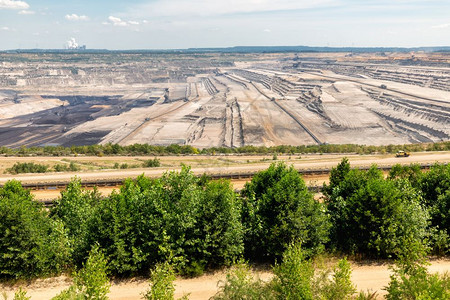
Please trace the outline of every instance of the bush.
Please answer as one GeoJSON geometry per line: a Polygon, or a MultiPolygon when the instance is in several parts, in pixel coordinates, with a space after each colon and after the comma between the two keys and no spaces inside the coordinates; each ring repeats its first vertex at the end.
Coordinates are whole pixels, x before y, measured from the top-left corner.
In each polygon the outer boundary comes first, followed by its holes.
{"type": "MultiPolygon", "coordinates": [[[[357,170],[349,170],[345,167],[345,173],[339,173],[338,177],[343,179],[339,180],[330,178],[330,186],[325,189],[326,201],[333,225],[332,230],[332,244],[338,249],[346,252],[363,254],[371,256],[386,257],[395,256],[401,247],[410,237],[418,241],[426,242],[427,231],[428,213],[421,205],[422,199],[415,189],[405,180],[385,180],[381,172],[374,166],[366,172],[357,170]]],[[[345,160],[340,164],[347,164],[345,160]]]]}
{"type": "Polygon", "coordinates": [[[28,278],[58,273],[65,269],[69,262],[70,256],[69,245],[63,225],[60,221],[50,218],[47,212],[41,204],[34,201],[29,191],[23,189],[20,183],[16,181],[9,181],[0,190],[0,241],[0,277],[16,279],[17,278],[28,278]]]}
{"type": "Polygon", "coordinates": [[[180,173],[174,172],[165,174],[162,178],[154,180],[141,176],[135,181],[126,180],[119,193],[112,193],[109,199],[102,200],[92,222],[91,231],[92,241],[97,241],[105,249],[113,274],[128,275],[145,272],[156,263],[165,261],[172,256],[174,267],[188,275],[197,275],[202,273],[205,268],[229,264],[243,253],[243,231],[240,221],[239,204],[229,182],[223,181],[216,182],[202,181],[193,174],[188,167],[184,167],[180,173]]]}
{"type": "Polygon", "coordinates": [[[423,174],[420,165],[416,164],[415,164],[408,166],[403,166],[399,164],[397,164],[393,166],[389,172],[388,178],[391,180],[400,179],[405,179],[409,181],[413,187],[417,187],[418,183],[421,178],[423,174]]]}
{"type": "Polygon", "coordinates": [[[242,192],[244,198],[243,221],[246,230],[245,237],[245,249],[247,257],[252,259],[273,260],[280,257],[289,244],[295,240],[300,240],[307,251],[308,255],[320,252],[328,240],[328,232],[330,225],[323,205],[314,200],[303,180],[296,170],[292,167],[288,167],[283,163],[278,163],[270,166],[267,170],[257,173],[253,178],[251,182],[246,184],[242,192]]]}
{"type": "Polygon", "coordinates": [[[175,287],[173,282],[176,278],[175,273],[171,265],[167,262],[161,264],[157,264],[155,268],[151,272],[150,287],[148,291],[143,295],[143,298],[149,300],[170,300],[174,299],[174,295],[175,287]]]}
{"type": "Polygon", "coordinates": [[[61,197],[55,201],[51,210],[51,214],[58,217],[63,223],[67,231],[72,250],[73,250],[72,258],[76,265],[79,266],[85,261],[91,248],[92,239],[90,235],[90,228],[94,214],[96,213],[96,208],[100,200],[101,196],[97,190],[89,191],[82,189],[81,184],[81,180],[78,178],[74,178],[69,184],[64,191],[61,192],[61,197]]]}
{"type": "Polygon", "coordinates": [[[24,173],[46,173],[48,170],[48,166],[46,165],[37,164],[32,162],[28,163],[24,163],[16,162],[12,167],[7,169],[6,172],[7,172],[14,175],[24,173]]]}
{"type": "Polygon", "coordinates": [[[396,265],[393,269],[393,273],[390,277],[391,279],[389,284],[386,288],[387,292],[386,299],[391,300],[404,300],[427,299],[433,300],[444,299],[450,299],[450,277],[448,273],[442,275],[436,274],[431,274],[427,272],[425,258],[426,252],[424,247],[419,242],[411,241],[409,248],[403,248],[399,255],[396,265]]]}
{"type": "Polygon", "coordinates": [[[219,290],[214,297],[211,298],[214,300],[238,300],[242,299],[255,300],[262,300],[275,299],[275,295],[271,288],[271,286],[258,279],[255,279],[248,265],[244,263],[240,263],[233,266],[228,272],[226,276],[226,280],[223,282],[219,282],[219,290]]]}
{"type": "MultiPolygon", "coordinates": [[[[331,276],[329,270],[314,268],[313,263],[309,260],[305,259],[305,254],[299,243],[291,243],[283,254],[283,258],[281,264],[277,265],[273,268],[274,276],[272,280],[267,283],[255,278],[247,264],[240,263],[232,267],[228,273],[225,282],[220,284],[219,292],[212,299],[218,299],[240,299],[298,299],[306,300],[310,299],[335,300],[353,299],[355,288],[350,279],[351,275],[351,269],[349,264],[346,259],[341,259],[335,267],[331,276]]],[[[371,299],[369,296],[361,295],[360,299],[371,299]]]]}
{"type": "MultiPolygon", "coordinates": [[[[315,299],[332,300],[343,300],[352,299],[356,291],[355,287],[351,281],[351,267],[346,258],[339,260],[338,264],[334,268],[332,277],[327,276],[321,278],[316,276],[316,281],[315,285],[319,288],[315,291],[315,299]]],[[[327,274],[328,272],[324,273],[327,274]]]]}
{"type": "Polygon", "coordinates": [[[291,244],[283,254],[283,260],[281,264],[274,267],[274,273],[276,277],[274,279],[274,289],[276,293],[277,299],[284,299],[288,300],[299,299],[310,300],[314,299],[312,287],[312,282],[314,275],[314,269],[310,260],[305,260],[303,252],[299,243],[291,244]]]}
{"type": "Polygon", "coordinates": [[[84,266],[80,271],[75,273],[75,284],[78,288],[86,297],[86,299],[108,299],[107,294],[109,293],[110,285],[109,280],[107,276],[107,262],[103,254],[97,245],[92,248],[89,254],[89,256],[84,266]]]}
{"type": "MultiPolygon", "coordinates": [[[[19,289],[15,291],[13,300],[29,300],[32,298],[27,296],[27,292],[21,288],[19,288],[19,289]]],[[[8,300],[8,298],[5,292],[4,292],[2,296],[2,299],[4,300],[8,300]]]]}
{"type": "Polygon", "coordinates": [[[430,212],[433,235],[433,248],[436,253],[442,254],[450,252],[450,239],[448,231],[450,227],[450,165],[439,165],[437,164],[431,167],[430,171],[423,174],[417,184],[419,190],[423,193],[424,203],[430,212]]]}
{"type": "Polygon", "coordinates": [[[143,164],[143,167],[147,168],[156,167],[160,167],[160,160],[158,158],[154,158],[154,159],[145,160],[143,164]]]}
{"type": "Polygon", "coordinates": [[[197,219],[197,225],[200,230],[203,251],[199,253],[198,261],[204,260],[208,267],[217,267],[225,265],[229,265],[243,254],[244,250],[243,239],[243,227],[240,218],[240,204],[230,182],[225,180],[208,181],[202,189],[203,193],[199,209],[199,216],[197,219]]]}
{"type": "Polygon", "coordinates": [[[79,300],[85,299],[100,300],[104,300],[108,299],[107,295],[110,289],[110,284],[107,275],[107,262],[103,254],[97,245],[95,245],[90,252],[87,260],[82,269],[74,273],[74,282],[72,286],[65,290],[51,300],[79,300]]]}
{"type": "Polygon", "coordinates": [[[57,164],[53,166],[54,171],[56,172],[73,171],[71,172],[78,171],[81,169],[73,162],[70,162],[70,164],[69,165],[63,164],[57,164]]]}

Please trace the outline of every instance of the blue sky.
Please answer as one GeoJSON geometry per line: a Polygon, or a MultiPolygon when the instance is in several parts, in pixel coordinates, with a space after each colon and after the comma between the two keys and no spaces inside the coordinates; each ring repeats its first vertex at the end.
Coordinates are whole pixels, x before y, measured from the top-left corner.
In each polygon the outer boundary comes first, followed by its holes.
{"type": "Polygon", "coordinates": [[[75,1],[53,0],[0,0],[0,49],[33,48],[62,48],[72,37],[80,44],[86,44],[88,48],[129,49],[155,49],[201,47],[218,47],[258,45],[356,46],[399,46],[403,47],[424,46],[450,46],[450,0],[432,0],[426,1],[404,0],[225,0],[142,0],[138,1],[112,0],[79,0],[75,1]]]}

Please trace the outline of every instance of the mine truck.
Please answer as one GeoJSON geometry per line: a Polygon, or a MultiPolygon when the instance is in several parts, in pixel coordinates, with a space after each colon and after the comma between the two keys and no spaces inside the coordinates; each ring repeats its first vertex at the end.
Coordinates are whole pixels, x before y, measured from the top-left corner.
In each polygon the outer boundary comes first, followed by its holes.
{"type": "Polygon", "coordinates": [[[401,150],[396,153],[396,157],[408,157],[410,156],[410,152],[406,152],[406,151],[401,150]]]}

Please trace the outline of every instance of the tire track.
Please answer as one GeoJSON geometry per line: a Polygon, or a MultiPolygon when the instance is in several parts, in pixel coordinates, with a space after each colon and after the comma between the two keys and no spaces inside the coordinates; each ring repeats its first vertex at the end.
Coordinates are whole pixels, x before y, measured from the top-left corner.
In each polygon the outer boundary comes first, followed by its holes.
{"type": "Polygon", "coordinates": [[[142,123],[129,133],[125,136],[120,139],[121,140],[116,141],[117,144],[123,143],[125,141],[131,138],[132,138],[143,129],[146,124],[151,121],[157,120],[168,114],[172,113],[180,109],[186,105],[190,103],[191,102],[185,102],[176,108],[159,115],[151,119],[149,118],[145,118],[145,119],[142,123]]]}
{"type": "Polygon", "coordinates": [[[311,131],[287,109],[283,106],[275,99],[273,99],[268,96],[264,93],[253,83],[251,83],[260,94],[264,96],[268,99],[272,101],[276,106],[288,115],[304,130],[305,130],[316,143],[320,145],[323,144],[312,131],[311,131]]]}

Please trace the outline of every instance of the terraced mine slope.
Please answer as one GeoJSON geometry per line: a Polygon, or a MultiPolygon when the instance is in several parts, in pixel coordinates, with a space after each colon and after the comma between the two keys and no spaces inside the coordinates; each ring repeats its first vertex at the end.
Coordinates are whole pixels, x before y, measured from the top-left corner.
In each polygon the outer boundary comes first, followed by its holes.
{"type": "Polygon", "coordinates": [[[145,143],[161,145],[188,144],[196,147],[260,145],[344,144],[348,143],[374,145],[441,141],[450,139],[450,53],[412,54],[383,53],[375,54],[315,53],[261,54],[179,54],[123,53],[44,53],[40,54],[0,54],[0,145],[12,147],[46,145],[74,145],[115,143],[124,144],[145,143]]]}

